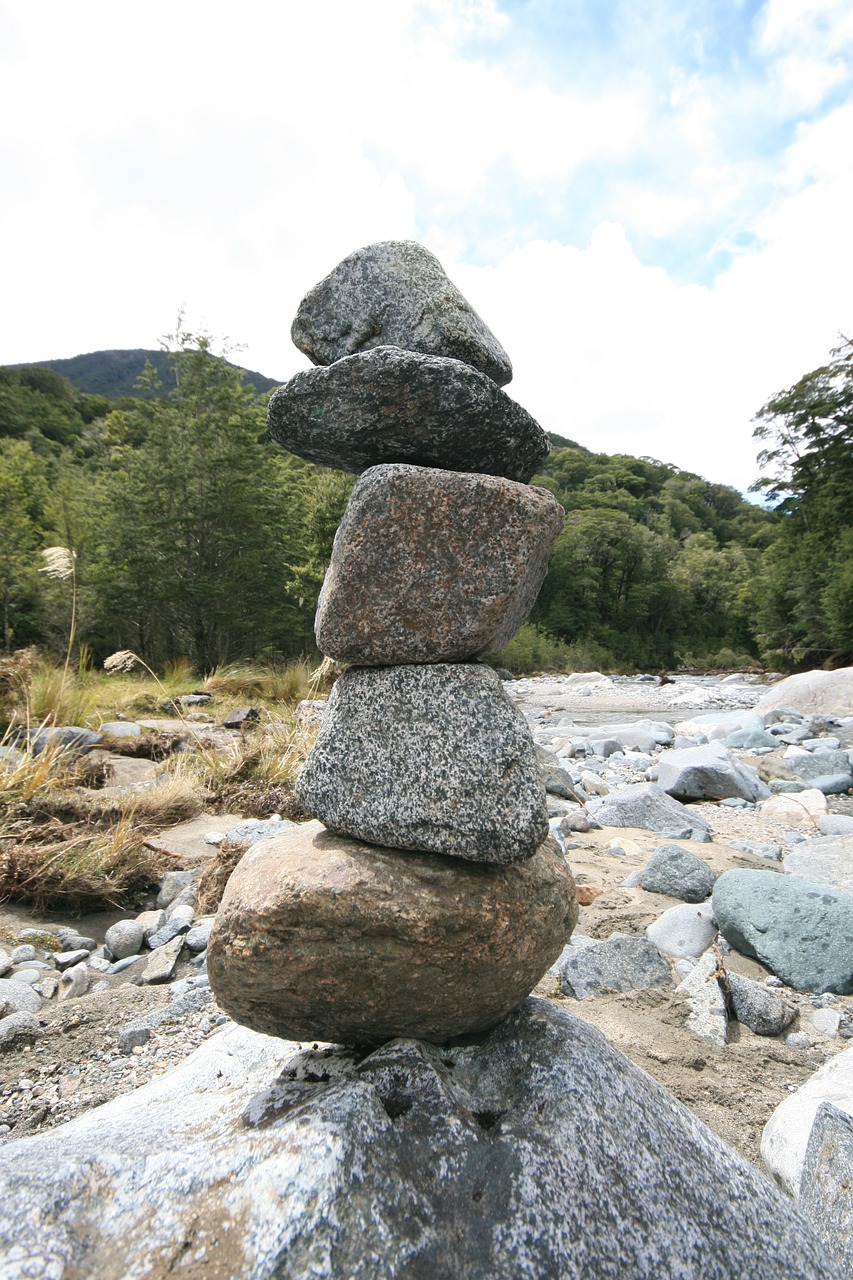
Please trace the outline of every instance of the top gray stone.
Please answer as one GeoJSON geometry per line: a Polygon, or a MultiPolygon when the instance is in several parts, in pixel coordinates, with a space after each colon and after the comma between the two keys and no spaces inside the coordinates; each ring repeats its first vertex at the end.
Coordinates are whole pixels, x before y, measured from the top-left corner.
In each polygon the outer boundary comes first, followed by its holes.
{"type": "Polygon", "coordinates": [[[512,367],[506,352],[473,308],[450,281],[436,258],[426,248],[413,241],[386,241],[364,247],[351,254],[307,294],[300,305],[290,333],[295,344],[317,365],[328,365],[341,358],[381,345],[391,345],[426,354],[450,357],[475,367],[502,387],[512,379],[512,367]]]}
{"type": "Polygon", "coordinates": [[[551,450],[546,436],[536,421],[483,373],[458,360],[383,346],[341,359],[330,366],[300,372],[272,395],[267,413],[270,435],[288,450],[312,462],[358,473],[376,464],[398,462],[457,471],[485,473],[527,483],[551,450]]]}

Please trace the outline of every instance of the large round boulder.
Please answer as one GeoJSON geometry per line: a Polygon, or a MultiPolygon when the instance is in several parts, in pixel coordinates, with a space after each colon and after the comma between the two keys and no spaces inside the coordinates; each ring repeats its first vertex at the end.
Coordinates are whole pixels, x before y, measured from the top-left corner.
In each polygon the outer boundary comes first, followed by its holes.
{"type": "Polygon", "coordinates": [[[337,836],[312,821],[258,844],[244,856],[229,881],[208,944],[208,972],[218,1004],[237,1021],[264,1033],[300,1040],[374,1044],[398,1035],[439,1042],[492,1027],[529,993],[564,948],[577,918],[573,878],[555,842],[550,837],[529,861],[506,867],[487,866],[430,854],[396,851],[337,836]]]}

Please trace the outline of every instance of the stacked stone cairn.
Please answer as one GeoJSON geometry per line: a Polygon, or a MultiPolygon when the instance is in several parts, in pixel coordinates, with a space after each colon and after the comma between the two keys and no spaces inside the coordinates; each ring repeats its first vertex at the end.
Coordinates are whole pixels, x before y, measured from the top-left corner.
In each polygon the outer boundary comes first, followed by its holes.
{"type": "Polygon", "coordinates": [[[210,941],[207,964],[217,1001],[237,1022],[288,1039],[370,1045],[401,1035],[441,1043],[493,1027],[528,994],[566,945],[577,917],[573,878],[548,828],[545,793],[530,731],[492,668],[476,659],[505,645],[521,626],[540,588],[564,512],[551,494],[527,483],[548,452],[548,440],[534,419],[499,388],[512,378],[507,354],[428,251],[414,242],[383,242],[352,253],[303,299],[291,335],[317,367],[298,374],[271,397],[268,428],[277,442],[306,459],[359,474],[339,530],[318,605],[315,628],[319,650],[347,667],[332,689],[320,733],[298,781],[299,799],[314,819],[258,844],[245,855],[229,881],[210,941]]]}

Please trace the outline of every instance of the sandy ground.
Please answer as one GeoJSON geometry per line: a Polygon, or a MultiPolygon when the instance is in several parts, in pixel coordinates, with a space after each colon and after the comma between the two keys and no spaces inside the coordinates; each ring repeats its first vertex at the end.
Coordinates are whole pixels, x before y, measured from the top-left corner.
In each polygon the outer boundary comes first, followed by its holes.
{"type": "MultiPolygon", "coordinates": [[[[698,1037],[686,1026],[687,1004],[674,988],[578,1001],[561,995],[558,980],[546,974],[534,993],[561,1003],[602,1030],[629,1058],[660,1082],[730,1144],[758,1165],[761,1130],[778,1103],[825,1061],[851,1044],[841,1037],[825,1038],[813,1028],[810,1018],[821,998],[784,991],[800,1012],[790,1030],[802,1030],[809,1036],[809,1049],[789,1049],[782,1039],[761,1038],[735,1022],[729,1025],[729,1042],[724,1049],[698,1037]]],[[[0,1123],[7,1136],[21,1136],[52,1126],[141,1084],[172,1065],[224,1025],[213,1002],[183,1021],[155,1029],[149,1042],[128,1055],[118,1053],[117,1031],[145,1011],[164,1006],[170,999],[168,988],[135,987],[121,974],[108,990],[60,1005],[48,1004],[40,1015],[47,1027],[36,1045],[6,1051],[0,1058],[0,1123]]],[[[574,836],[567,855],[579,886],[602,890],[581,912],[576,932],[603,939],[615,932],[638,934],[676,900],[624,886],[623,881],[663,840],[644,830],[607,829],[574,836]],[[608,847],[615,839],[622,852],[608,847]]],[[[546,703],[557,716],[570,712],[576,724],[600,715],[647,716],[676,720],[716,706],[749,706],[760,695],[761,687],[727,690],[718,683],[697,686],[691,709],[689,685],[620,685],[583,692],[555,681],[518,682],[514,692],[529,712],[546,703]]],[[[737,810],[709,804],[697,806],[714,831],[713,843],[676,842],[707,859],[717,871],[755,863],[725,846],[730,839],[780,840],[785,829],[762,822],[755,810],[737,810]]],[[[0,945],[13,945],[22,927],[55,923],[31,918],[18,911],[0,913],[0,945]]],[[[758,964],[734,953],[725,960],[730,969],[760,979],[768,975],[758,964]]],[[[101,935],[114,916],[84,921],[93,937],[101,935]]],[[[853,1015],[853,998],[829,998],[836,1010],[853,1015]]],[[[831,806],[849,812],[850,802],[842,799],[831,806]]]]}

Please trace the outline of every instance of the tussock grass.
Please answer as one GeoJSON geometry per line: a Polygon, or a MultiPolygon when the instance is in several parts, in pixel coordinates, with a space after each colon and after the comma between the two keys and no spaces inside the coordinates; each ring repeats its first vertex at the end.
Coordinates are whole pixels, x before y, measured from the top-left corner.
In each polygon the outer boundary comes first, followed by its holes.
{"type": "Polygon", "coordinates": [[[46,828],[33,828],[0,840],[0,901],[27,901],[42,910],[62,910],[77,912],[106,905],[117,906],[156,883],[163,871],[164,858],[146,847],[129,820],[123,819],[104,832],[95,832],[79,827],[69,828],[58,823],[51,824],[46,828]]]}
{"type": "Polygon", "coordinates": [[[207,678],[203,687],[205,692],[248,699],[259,698],[269,702],[284,703],[295,703],[300,700],[317,696],[317,672],[306,659],[298,659],[286,664],[237,662],[216,668],[207,678]]]}
{"type": "Polygon", "coordinates": [[[15,742],[15,732],[10,727],[0,739],[0,812],[0,836],[2,836],[4,824],[25,815],[36,800],[60,791],[68,786],[76,764],[75,753],[66,746],[54,743],[48,745],[36,755],[28,741],[15,742]]]}
{"type": "Polygon", "coordinates": [[[227,748],[204,748],[180,758],[196,771],[205,791],[224,808],[238,808],[255,817],[267,817],[274,813],[291,818],[304,816],[295,797],[294,784],[316,736],[316,727],[290,719],[268,723],[232,741],[227,748]]]}
{"type": "Polygon", "coordinates": [[[108,790],[92,790],[79,787],[55,790],[51,795],[40,797],[39,812],[67,821],[95,824],[129,822],[144,836],[154,830],[187,820],[200,814],[209,798],[197,773],[189,765],[185,756],[176,767],[159,775],[147,786],[119,793],[108,790]]]}

